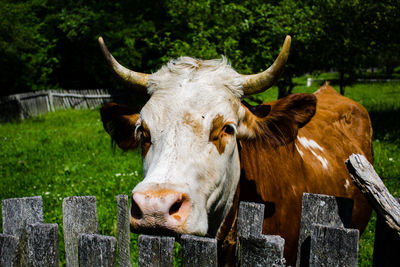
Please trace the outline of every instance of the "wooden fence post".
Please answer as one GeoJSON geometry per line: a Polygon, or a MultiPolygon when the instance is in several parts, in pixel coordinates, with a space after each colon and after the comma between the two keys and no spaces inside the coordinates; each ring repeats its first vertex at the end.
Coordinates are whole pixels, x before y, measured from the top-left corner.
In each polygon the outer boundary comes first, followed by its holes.
{"type": "Polygon", "coordinates": [[[240,202],[239,206],[238,215],[238,223],[237,227],[238,231],[238,235],[246,237],[251,236],[260,236],[262,233],[262,228],[264,216],[264,212],[265,206],[262,204],[247,202],[240,202]]]}
{"type": "Polygon", "coordinates": [[[385,266],[383,267],[399,266],[399,255],[397,254],[400,250],[400,237],[397,231],[387,225],[386,220],[379,214],[377,214],[377,217],[375,231],[374,249],[373,256],[373,266],[378,267],[385,266]]]}
{"type": "Polygon", "coordinates": [[[24,120],[24,112],[23,107],[21,103],[20,95],[18,94],[19,95],[15,95],[15,98],[17,105],[19,108],[18,107],[19,114],[18,116],[20,120],[24,120]]]}
{"type": "Polygon", "coordinates": [[[97,234],[79,234],[79,266],[86,267],[86,266],[107,267],[112,267],[116,266],[116,246],[117,246],[115,237],[99,235],[97,234]]]}
{"type": "Polygon", "coordinates": [[[353,181],[369,201],[378,214],[382,215],[388,225],[397,231],[397,232],[400,237],[400,204],[390,193],[380,178],[375,171],[373,167],[363,155],[356,154],[352,154],[346,162],[349,173],[353,181]]]}
{"type": "Polygon", "coordinates": [[[254,236],[246,237],[240,236],[238,242],[240,245],[238,255],[238,266],[274,266],[278,267],[281,266],[285,266],[285,260],[283,256],[284,246],[284,239],[279,236],[267,235],[261,235],[263,236],[255,237],[254,236]]]}
{"type": "Polygon", "coordinates": [[[79,263],[78,256],[78,242],[79,234],[84,233],[89,234],[94,233],[98,233],[98,222],[96,200],[95,196],[81,196],[83,197],[74,196],[72,197],[64,198],[63,203],[63,216],[64,236],[66,260],[67,267],[77,267],[79,263]]]}
{"type": "Polygon", "coordinates": [[[29,262],[28,266],[39,267],[43,266],[50,267],[52,266],[57,267],[59,266],[59,247],[58,228],[58,224],[48,224],[36,223],[28,225],[27,230],[28,239],[27,237],[28,253],[29,262]]]}
{"type": "Polygon", "coordinates": [[[175,238],[171,237],[159,236],[139,235],[139,267],[162,267],[173,266],[173,251],[175,238]]]}
{"type": "Polygon", "coordinates": [[[23,120],[28,117],[32,117],[41,114],[59,109],[76,108],[92,108],[100,105],[106,102],[113,101],[119,101],[126,102],[131,94],[108,89],[99,89],[95,90],[53,90],[16,94],[4,97],[0,100],[0,104],[1,108],[0,113],[0,121],[9,121],[16,118],[23,120]]]}
{"type": "Polygon", "coordinates": [[[350,175],[353,181],[369,201],[375,210],[377,214],[374,249],[373,266],[399,266],[399,258],[397,254],[400,250],[400,201],[392,196],[372,166],[364,156],[359,154],[353,154],[345,161],[350,175]]]}
{"type": "Polygon", "coordinates": [[[26,229],[28,225],[38,222],[43,223],[43,204],[42,197],[27,197],[25,198],[20,198],[8,199],[2,200],[3,233],[9,235],[14,235],[18,240],[18,253],[16,266],[26,266],[28,263],[28,255],[27,236],[26,229]]]}
{"type": "Polygon", "coordinates": [[[324,195],[304,193],[302,200],[302,208],[297,257],[296,266],[309,266],[310,260],[311,229],[313,224],[321,224],[327,226],[344,228],[345,227],[349,227],[351,220],[353,201],[349,199],[342,198],[324,195]]]}
{"type": "Polygon", "coordinates": [[[182,267],[205,266],[210,267],[217,266],[218,262],[217,255],[217,243],[216,239],[204,237],[195,236],[191,235],[182,235],[181,239],[182,259],[182,267]]]}
{"type": "Polygon", "coordinates": [[[255,203],[244,202],[240,202],[239,206],[237,228],[238,226],[237,259],[237,266],[285,266],[285,260],[283,257],[284,243],[284,239],[279,236],[266,235],[262,235],[262,227],[264,215],[264,205],[255,203]]]}
{"type": "Polygon", "coordinates": [[[0,234],[0,266],[5,267],[12,267],[17,265],[18,247],[18,239],[12,235],[0,234]]]}
{"type": "Polygon", "coordinates": [[[2,200],[2,207],[3,229],[4,234],[12,235],[18,238],[25,233],[25,229],[26,225],[31,224],[38,222],[43,222],[43,202],[42,197],[38,196],[34,197],[16,198],[2,200]]]}
{"type": "Polygon", "coordinates": [[[358,251],[359,231],[356,229],[348,229],[316,224],[311,225],[310,263],[309,267],[333,266],[357,267],[358,251]]]}
{"type": "Polygon", "coordinates": [[[128,195],[119,195],[116,197],[117,203],[117,220],[118,242],[119,262],[119,266],[124,267],[132,267],[130,256],[130,245],[129,247],[130,239],[130,224],[129,219],[130,217],[128,195]]]}
{"type": "Polygon", "coordinates": [[[55,112],[53,97],[53,93],[52,90],[49,90],[48,93],[49,108],[49,112],[52,111],[50,112],[55,112]]]}

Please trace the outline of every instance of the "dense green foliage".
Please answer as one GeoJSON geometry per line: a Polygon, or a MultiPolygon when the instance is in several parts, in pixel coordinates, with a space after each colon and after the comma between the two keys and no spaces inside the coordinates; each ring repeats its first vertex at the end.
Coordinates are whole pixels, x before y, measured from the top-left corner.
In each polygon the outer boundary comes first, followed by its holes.
{"type": "Polygon", "coordinates": [[[361,69],[371,67],[382,67],[389,75],[399,63],[400,44],[398,30],[400,23],[398,12],[399,0],[375,1],[342,0],[314,1],[287,0],[281,1],[249,0],[245,1],[211,0],[147,0],[102,1],[38,0],[1,0],[0,5],[0,75],[1,95],[31,90],[55,88],[83,88],[116,87],[121,85],[114,81],[112,75],[107,69],[98,48],[96,37],[103,35],[112,52],[121,63],[133,69],[144,72],[154,71],[171,58],[185,55],[208,59],[226,55],[237,70],[243,73],[252,73],[265,69],[277,54],[286,34],[292,35],[293,43],[289,63],[283,78],[279,83],[280,97],[290,92],[295,87],[293,77],[309,72],[334,68],[340,71],[340,78],[352,77],[361,69]]]}
{"type": "MultiPolygon", "coordinates": [[[[93,195],[97,197],[100,233],[116,236],[116,210],[115,197],[119,194],[129,195],[134,185],[142,179],[141,161],[139,151],[122,152],[118,149],[112,150],[109,137],[103,129],[98,110],[67,110],[49,114],[17,123],[9,123],[0,125],[0,188],[0,199],[41,195],[44,202],[44,219],[46,223],[55,223],[59,224],[60,248],[63,264],[65,263],[63,245],[62,218],[62,198],[74,195],[93,195]]],[[[400,108],[400,83],[379,83],[377,84],[356,84],[347,89],[347,94],[352,98],[364,104],[370,113],[374,129],[375,168],[394,196],[400,197],[400,120],[398,120],[398,112],[400,108]]],[[[373,217],[361,241],[359,266],[370,266],[372,261],[375,216],[373,217]]],[[[314,83],[311,87],[305,87],[305,78],[296,78],[295,82],[303,85],[294,87],[294,92],[313,92],[320,86],[314,83]]],[[[257,97],[267,100],[275,100],[279,90],[275,87],[257,97]]],[[[132,239],[132,251],[137,251],[136,238],[132,239]]],[[[137,264],[137,252],[132,254],[133,259],[137,264]]]]}

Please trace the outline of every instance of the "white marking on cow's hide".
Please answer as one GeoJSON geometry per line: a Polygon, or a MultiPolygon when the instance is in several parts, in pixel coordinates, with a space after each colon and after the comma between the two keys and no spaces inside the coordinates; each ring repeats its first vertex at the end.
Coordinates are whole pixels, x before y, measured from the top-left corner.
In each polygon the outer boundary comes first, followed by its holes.
{"type": "Polygon", "coordinates": [[[328,161],[326,160],[327,159],[315,153],[316,152],[310,149],[311,153],[320,161],[323,166],[324,169],[327,169],[328,161]]]}
{"type": "Polygon", "coordinates": [[[297,187],[294,185],[291,186],[291,187],[293,194],[293,195],[297,195],[298,191],[297,193],[297,187]]]}
{"type": "Polygon", "coordinates": [[[296,144],[295,146],[301,157],[303,157],[303,153],[296,144]]]}
{"type": "MultiPolygon", "coordinates": [[[[320,145],[313,140],[312,139],[308,139],[305,137],[303,137],[297,136],[297,139],[299,142],[304,148],[309,150],[321,163],[324,169],[327,169],[328,167],[328,162],[326,158],[318,154],[317,154],[315,150],[320,150],[318,151],[323,152],[324,150],[320,145]]],[[[300,153],[300,152],[296,144],[296,147],[299,152],[302,157],[304,153],[300,153]]]]}
{"type": "Polygon", "coordinates": [[[348,179],[346,179],[345,184],[344,186],[346,190],[348,190],[350,186],[350,183],[348,179]]]}
{"type": "Polygon", "coordinates": [[[324,149],[313,140],[312,139],[308,139],[305,137],[301,137],[297,136],[297,138],[303,147],[307,149],[317,149],[321,151],[324,151],[324,149]]]}

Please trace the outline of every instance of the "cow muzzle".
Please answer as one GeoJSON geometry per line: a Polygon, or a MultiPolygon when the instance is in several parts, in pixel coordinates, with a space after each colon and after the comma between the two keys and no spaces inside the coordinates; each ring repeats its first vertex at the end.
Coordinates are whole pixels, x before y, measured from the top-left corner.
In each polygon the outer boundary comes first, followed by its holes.
{"type": "Polygon", "coordinates": [[[159,190],[157,191],[135,192],[132,195],[132,201],[130,223],[133,231],[154,233],[168,231],[168,232],[185,233],[185,225],[189,216],[191,208],[191,202],[187,194],[182,193],[171,190],[159,190]]]}

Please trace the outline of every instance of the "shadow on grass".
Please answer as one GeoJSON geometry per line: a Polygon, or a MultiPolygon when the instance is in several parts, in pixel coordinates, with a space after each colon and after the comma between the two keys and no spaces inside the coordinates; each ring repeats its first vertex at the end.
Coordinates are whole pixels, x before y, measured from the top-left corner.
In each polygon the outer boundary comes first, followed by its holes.
{"type": "Polygon", "coordinates": [[[375,110],[369,112],[371,118],[374,135],[374,140],[379,139],[377,140],[382,140],[400,145],[400,109],[395,110],[386,110],[378,111],[380,110],[373,111],[375,110]]]}
{"type": "Polygon", "coordinates": [[[399,119],[400,109],[395,110],[375,111],[370,112],[374,133],[373,139],[375,140],[374,149],[374,168],[389,190],[396,197],[400,196],[400,117],[399,119]]]}

